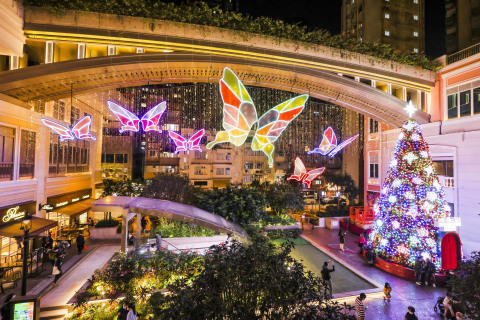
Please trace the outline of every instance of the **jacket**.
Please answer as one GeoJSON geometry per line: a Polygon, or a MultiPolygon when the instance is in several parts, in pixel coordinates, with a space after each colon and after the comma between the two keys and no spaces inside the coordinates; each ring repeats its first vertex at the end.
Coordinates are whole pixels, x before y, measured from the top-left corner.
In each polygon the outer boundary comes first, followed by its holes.
{"type": "Polygon", "coordinates": [[[359,317],[365,317],[365,308],[363,304],[363,301],[359,298],[361,297],[357,297],[355,300],[355,312],[358,318],[359,317]]]}

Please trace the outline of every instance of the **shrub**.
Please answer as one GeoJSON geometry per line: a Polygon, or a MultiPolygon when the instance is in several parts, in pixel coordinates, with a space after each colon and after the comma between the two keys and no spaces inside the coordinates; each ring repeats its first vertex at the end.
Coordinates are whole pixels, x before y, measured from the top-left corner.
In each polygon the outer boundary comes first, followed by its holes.
{"type": "Polygon", "coordinates": [[[116,220],[112,219],[106,219],[98,221],[96,225],[95,224],[95,228],[100,228],[117,227],[120,223],[120,222],[116,220]]]}

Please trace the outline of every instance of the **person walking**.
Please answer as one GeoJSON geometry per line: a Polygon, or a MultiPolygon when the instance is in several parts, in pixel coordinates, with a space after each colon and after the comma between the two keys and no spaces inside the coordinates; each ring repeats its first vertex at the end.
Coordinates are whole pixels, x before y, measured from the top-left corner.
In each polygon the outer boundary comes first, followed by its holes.
{"type": "Polygon", "coordinates": [[[82,233],[81,233],[77,236],[76,241],[77,249],[79,254],[81,254],[84,249],[85,245],[85,241],[84,237],[82,233]]]}
{"type": "Polygon", "coordinates": [[[127,320],[128,313],[129,313],[127,301],[126,303],[125,299],[121,308],[120,308],[118,312],[118,316],[117,320],[127,320]]]}
{"type": "Polygon", "coordinates": [[[156,246],[158,251],[162,250],[161,249],[162,242],[162,238],[160,233],[158,230],[156,233],[156,246]]]}
{"type": "Polygon", "coordinates": [[[49,236],[51,235],[47,234],[46,237],[44,237],[42,241],[43,242],[44,256],[43,254],[44,259],[44,263],[48,258],[49,260],[49,255],[53,248],[53,239],[49,236]]]}
{"type": "Polygon", "coordinates": [[[404,320],[418,320],[418,318],[415,314],[415,308],[413,306],[409,306],[408,308],[408,312],[406,314],[404,318],[404,320]]]}
{"type": "Polygon", "coordinates": [[[346,232],[343,231],[341,227],[339,230],[338,237],[339,235],[340,249],[342,251],[344,251],[345,235],[346,232]]]}
{"type": "Polygon", "coordinates": [[[55,277],[53,283],[54,287],[56,285],[58,280],[62,275],[63,274],[62,267],[63,263],[63,259],[65,255],[62,247],[60,248],[62,249],[57,252],[57,257],[53,268],[52,273],[55,277]]]}
{"type": "Polygon", "coordinates": [[[383,287],[384,297],[384,302],[386,299],[389,303],[390,302],[391,294],[392,289],[389,283],[387,282],[386,281],[384,288],[383,287]]]}
{"type": "Polygon", "coordinates": [[[363,299],[364,301],[366,299],[366,295],[363,293],[361,293],[355,300],[355,312],[357,319],[358,320],[365,320],[365,314],[366,308],[363,303],[363,299]]]}
{"type": "Polygon", "coordinates": [[[134,303],[130,302],[127,307],[128,311],[129,311],[127,315],[127,320],[136,320],[137,318],[137,312],[136,312],[134,303]]]}
{"type": "Polygon", "coordinates": [[[426,268],[425,281],[425,285],[428,286],[428,282],[432,279],[432,286],[435,287],[436,287],[436,279],[435,275],[436,273],[436,269],[435,265],[431,260],[430,258],[427,259],[426,268]]]}
{"type": "Polygon", "coordinates": [[[363,255],[364,251],[364,246],[366,241],[365,240],[364,234],[362,232],[359,237],[359,244],[360,250],[359,254],[362,255],[363,255]]]}
{"type": "Polygon", "coordinates": [[[305,216],[304,212],[303,214],[302,212],[301,219],[301,230],[304,230],[305,216]]]}
{"type": "Polygon", "coordinates": [[[417,285],[421,285],[421,278],[424,265],[424,263],[422,257],[420,256],[421,257],[417,257],[414,267],[415,276],[415,280],[417,285]]]}
{"type": "Polygon", "coordinates": [[[335,267],[333,262],[330,259],[328,262],[324,262],[324,264],[321,271],[323,281],[324,281],[325,286],[328,286],[329,292],[329,294],[331,298],[333,297],[332,292],[332,282],[330,273],[335,271],[335,267]],[[332,269],[328,269],[328,264],[331,263],[332,265],[332,269]]]}

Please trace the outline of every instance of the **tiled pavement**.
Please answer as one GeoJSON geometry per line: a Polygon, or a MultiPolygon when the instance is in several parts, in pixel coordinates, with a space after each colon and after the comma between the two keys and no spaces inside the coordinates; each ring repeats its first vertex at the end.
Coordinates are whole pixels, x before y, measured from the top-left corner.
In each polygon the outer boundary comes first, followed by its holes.
{"type": "MultiPolygon", "coordinates": [[[[315,228],[314,230],[306,229],[301,233],[303,237],[340,262],[348,264],[361,273],[365,274],[377,283],[383,284],[388,281],[392,287],[392,298],[390,303],[383,301],[383,294],[378,293],[376,294],[368,295],[364,303],[368,308],[366,312],[366,320],[403,320],[409,305],[414,306],[416,310],[416,314],[419,320],[428,320],[443,319],[439,312],[435,312],[434,309],[437,297],[444,296],[446,291],[444,288],[437,288],[421,286],[417,286],[414,282],[395,276],[366,263],[364,257],[358,254],[358,235],[351,233],[347,233],[345,244],[345,253],[339,250],[338,230],[332,230],[324,228],[315,228]]],[[[350,304],[354,304],[353,298],[339,299],[342,304],[345,301],[350,304]]]]}

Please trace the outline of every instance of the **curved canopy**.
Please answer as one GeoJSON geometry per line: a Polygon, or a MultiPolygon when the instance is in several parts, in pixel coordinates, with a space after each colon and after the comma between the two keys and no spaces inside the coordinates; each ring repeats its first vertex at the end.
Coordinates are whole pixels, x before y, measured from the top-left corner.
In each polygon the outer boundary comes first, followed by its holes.
{"type": "Polygon", "coordinates": [[[124,212],[126,210],[131,213],[136,213],[160,217],[192,223],[194,223],[221,233],[233,234],[244,241],[248,241],[248,236],[242,227],[226,220],[222,217],[192,206],[170,201],[139,197],[113,196],[108,196],[92,202],[93,206],[92,211],[124,212]]]}

